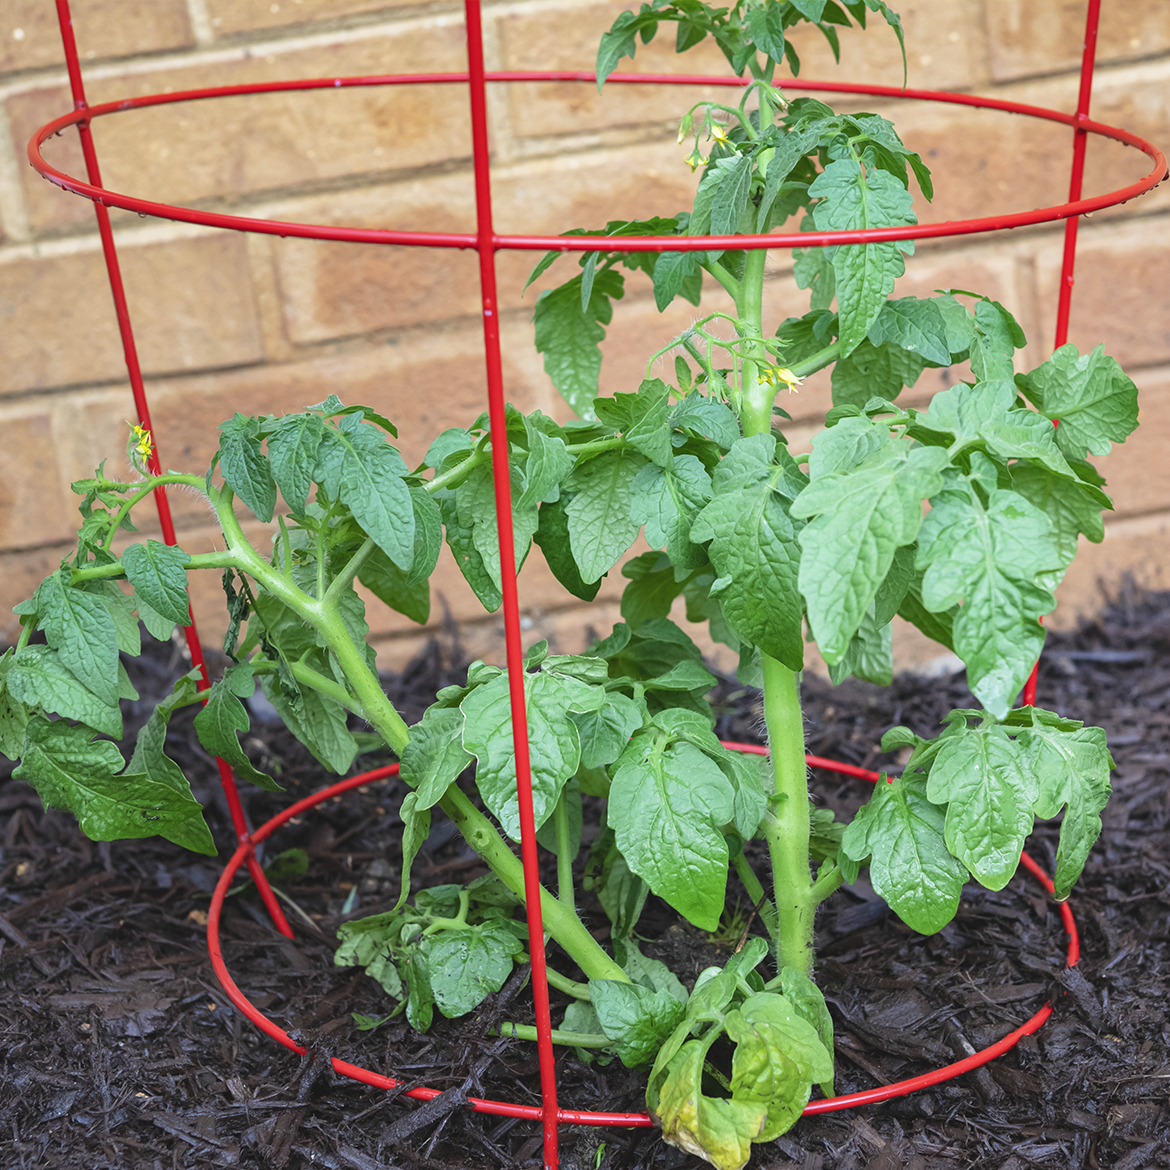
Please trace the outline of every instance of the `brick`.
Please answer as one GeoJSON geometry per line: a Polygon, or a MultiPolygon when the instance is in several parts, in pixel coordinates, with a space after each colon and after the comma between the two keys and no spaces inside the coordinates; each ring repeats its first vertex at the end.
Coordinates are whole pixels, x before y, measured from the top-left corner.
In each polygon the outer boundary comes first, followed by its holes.
{"type": "Polygon", "coordinates": [[[1130,575],[1139,587],[1154,590],[1166,590],[1170,586],[1170,515],[1164,512],[1154,515],[1118,520],[1107,525],[1105,540],[1100,544],[1093,544],[1082,538],[1077,557],[1057,591],[1058,608],[1047,623],[1057,629],[1075,628],[1078,619],[1098,613],[1107,595],[1115,594],[1125,578],[1130,575]]]}
{"type": "MultiPolygon", "coordinates": [[[[471,156],[465,91],[459,85],[375,87],[248,96],[187,103],[111,115],[95,122],[95,138],[104,180],[110,189],[179,204],[390,171],[406,170],[471,156]]],[[[165,71],[116,75],[95,80],[88,88],[91,103],[182,89],[303,78],[464,69],[463,26],[430,24],[322,46],[287,49],[220,62],[194,56],[165,71]]],[[[14,95],[7,102],[18,152],[38,126],[72,107],[63,89],[55,86],[14,95]]],[[[81,221],[79,209],[29,170],[24,180],[30,227],[36,232],[60,229],[81,221]]],[[[72,175],[84,174],[72,133],[46,150],[47,159],[72,175]]]]}
{"type": "Polygon", "coordinates": [[[0,408],[0,426],[6,439],[0,451],[0,547],[7,548],[37,545],[70,537],[72,530],[64,499],[58,490],[57,461],[52,405],[35,403],[16,404],[0,408]]]}
{"type": "Polygon", "coordinates": [[[40,582],[57,568],[63,555],[68,551],[66,546],[45,545],[40,547],[24,548],[16,550],[0,550],[0,645],[14,644],[19,634],[19,620],[11,611],[13,606],[26,599],[31,598],[40,582]]]}
{"type": "Polygon", "coordinates": [[[280,0],[279,4],[271,0],[208,0],[206,7],[213,34],[218,39],[265,30],[312,23],[325,20],[333,22],[406,7],[417,7],[416,0],[280,0]]]}
{"type": "MultiPolygon", "coordinates": [[[[1163,363],[1170,360],[1170,291],[1164,276],[1170,261],[1170,238],[1165,215],[1153,219],[1109,224],[1085,224],[1080,228],[1070,324],[1069,339],[1084,352],[1099,343],[1124,366],[1163,363]]],[[[1060,237],[1046,239],[1036,250],[1037,279],[1042,319],[1054,320],[1058,297],[1062,249],[1060,237]]]]}
{"type": "MultiPolygon", "coordinates": [[[[987,46],[979,0],[908,0],[893,7],[901,15],[906,45],[906,74],[909,86],[949,90],[967,88],[980,84],[987,75],[987,46]]],[[[829,44],[819,30],[802,24],[791,29],[791,40],[801,60],[800,79],[831,80],[839,79],[854,83],[901,86],[903,82],[903,60],[897,37],[878,14],[867,13],[867,30],[839,28],[841,62],[836,62],[829,44]]],[[[826,100],[833,104],[836,96],[827,94],[826,100]]]]}
{"type": "MultiPolygon", "coordinates": [[[[610,127],[677,121],[688,106],[703,97],[720,97],[719,89],[669,86],[612,84],[600,95],[593,81],[544,83],[514,83],[508,86],[506,100],[511,134],[519,139],[556,134],[588,132],[610,127]]],[[[594,70],[600,36],[608,29],[621,9],[615,4],[575,3],[538,12],[508,12],[495,22],[502,70],[594,70]]],[[[619,63],[618,72],[667,72],[729,76],[728,62],[710,39],[680,57],[674,53],[674,30],[667,25],[648,46],[639,42],[634,59],[625,58],[619,63]]]]}
{"type": "MultiPolygon", "coordinates": [[[[83,62],[189,47],[195,43],[185,0],[73,0],[70,7],[76,39],[83,62]]],[[[64,59],[59,28],[54,8],[37,0],[6,0],[0,8],[0,73],[62,65],[64,59]]]]}
{"type": "MultiPolygon", "coordinates": [[[[256,361],[262,353],[243,240],[223,234],[120,248],[120,258],[143,369],[147,374],[256,361]]],[[[5,317],[4,361],[0,367],[0,391],[14,391],[124,378],[125,368],[101,252],[88,250],[18,259],[0,265],[0,311],[5,317]]]]}
{"type": "MultiPolygon", "coordinates": [[[[478,262],[470,251],[365,247],[287,239],[273,244],[287,331],[293,343],[309,343],[373,331],[437,322],[480,313],[478,262]]],[[[557,167],[535,162],[499,168],[493,179],[493,202],[497,231],[507,234],[534,233],[557,234],[575,226],[602,226],[611,219],[675,213],[690,203],[695,182],[672,144],[663,148],[601,151],[565,160],[557,167]],[[575,182],[565,182],[566,170],[574,174],[575,182]]],[[[389,225],[412,230],[474,231],[474,204],[470,175],[459,174],[299,200],[281,206],[274,213],[307,222],[337,222],[355,226],[389,225]]],[[[524,282],[539,255],[525,252],[502,252],[497,260],[501,311],[520,310],[529,317],[540,289],[568,280],[576,270],[572,257],[560,262],[542,282],[522,296],[524,282]]],[[[630,289],[650,286],[634,273],[628,281],[630,289]]]]}
{"type": "MultiPolygon", "coordinates": [[[[985,0],[992,75],[997,82],[1028,75],[1080,68],[1085,26],[1085,5],[1079,0],[985,0]]],[[[1104,6],[1098,33],[1097,62],[1141,58],[1170,49],[1170,8],[1160,0],[1128,0],[1124,3],[1104,6]]]]}
{"type": "Polygon", "coordinates": [[[1110,455],[1092,460],[1108,481],[1107,491],[1113,498],[1117,517],[1170,510],[1170,469],[1165,454],[1170,447],[1170,369],[1135,371],[1133,376],[1139,390],[1139,427],[1122,445],[1115,444],[1110,455]]]}

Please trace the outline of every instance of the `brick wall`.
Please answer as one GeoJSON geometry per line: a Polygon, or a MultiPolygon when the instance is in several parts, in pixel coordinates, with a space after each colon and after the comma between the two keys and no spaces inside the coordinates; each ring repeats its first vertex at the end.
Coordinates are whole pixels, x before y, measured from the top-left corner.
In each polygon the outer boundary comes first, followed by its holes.
{"type": "MultiPolygon", "coordinates": [[[[202,471],[214,446],[216,424],[233,413],[296,410],[330,392],[378,406],[400,424],[404,457],[415,462],[442,428],[469,423],[485,402],[475,259],[466,253],[355,246],[219,232],[113,213],[163,464],[202,471]]],[[[0,319],[0,612],[6,613],[68,549],[75,510],[68,484],[122,449],[132,408],[90,204],[42,181],[24,162],[25,143],[36,127],[70,107],[51,0],[5,0],[0,7],[0,319]]],[[[460,88],[436,86],[274,95],[171,106],[102,118],[94,130],[106,185],[136,195],[273,218],[368,226],[470,230],[475,224],[465,94],[460,88]]],[[[452,0],[74,0],[75,27],[91,101],[200,86],[297,77],[463,68],[463,7],[452,0]]],[[[1104,464],[1118,505],[1103,546],[1088,545],[1062,587],[1057,622],[1071,622],[1126,570],[1164,586],[1170,569],[1170,462],[1157,454],[1170,429],[1170,187],[1083,222],[1071,336],[1083,349],[1102,340],[1142,389],[1142,429],[1104,464]]],[[[556,231],[685,207],[694,182],[672,138],[681,98],[666,88],[546,84],[493,89],[490,101],[496,218],[500,231],[556,231]]],[[[902,0],[911,84],[985,93],[1066,109],[1075,107],[1084,0],[902,0]]],[[[892,117],[934,170],[937,197],[919,216],[942,219],[1053,204],[1065,198],[1070,133],[1052,124],[944,105],[865,102],[892,117]]],[[[1050,353],[1063,232],[1058,226],[920,245],[897,291],[901,296],[950,285],[984,290],[1013,309],[1032,341],[1021,360],[1031,367],[1050,353]]],[[[1170,144],[1170,5],[1164,0],[1105,0],[1092,115],[1170,144]]],[[[598,36],[625,4],[583,0],[509,0],[484,6],[488,68],[591,68],[598,36]]],[[[500,261],[507,394],[519,407],[566,415],[532,347],[531,292],[519,295],[531,258],[504,254],[500,261]]],[[[520,577],[528,633],[573,650],[616,617],[621,577],[606,582],[594,607],[582,607],[558,589],[537,553],[520,577]]],[[[605,345],[604,389],[631,389],[651,353],[689,321],[690,306],[657,315],[649,291],[632,282],[605,345]]],[[[845,33],[839,67],[818,34],[797,36],[805,76],[900,84],[902,66],[893,37],[880,23],[869,34],[845,33]]],[[[445,553],[433,586],[477,655],[499,651],[501,619],[483,612],[445,553]]],[[[1149,168],[1138,153],[1090,139],[1087,193],[1131,182],[1149,168]]],[[[400,665],[428,634],[375,603],[369,618],[383,662],[400,665]]],[[[664,37],[639,52],[635,68],[724,71],[719,54],[702,46],[676,62],[664,37]]],[[[211,549],[216,537],[198,500],[178,494],[173,501],[184,548],[211,549]]],[[[779,316],[805,309],[784,252],[771,260],[768,309],[779,316]]],[[[791,402],[793,440],[811,435],[828,396],[822,375],[791,402]]],[[[217,582],[196,580],[196,612],[209,640],[222,628],[217,582]]],[[[72,174],[84,174],[75,133],[47,142],[46,158],[72,174]]],[[[937,652],[903,629],[896,644],[903,664],[937,652]]],[[[941,371],[926,372],[912,398],[941,386],[941,371]]]]}

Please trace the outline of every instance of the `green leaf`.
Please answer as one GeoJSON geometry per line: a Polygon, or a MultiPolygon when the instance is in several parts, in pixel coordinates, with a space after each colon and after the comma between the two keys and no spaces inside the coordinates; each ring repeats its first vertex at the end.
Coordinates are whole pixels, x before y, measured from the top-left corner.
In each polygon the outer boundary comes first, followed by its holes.
{"type": "Polygon", "coordinates": [[[1019,380],[1020,388],[1044,415],[1059,422],[1055,438],[1060,448],[1070,459],[1084,459],[1087,453],[1106,455],[1111,451],[1111,442],[1123,442],[1137,426],[1137,388],[1113,358],[1105,355],[1103,345],[1098,345],[1088,355],[1079,355],[1075,345],[1068,344],[1058,348],[1047,361],[1019,380]]]}
{"type": "Polygon", "coordinates": [[[344,923],[339,928],[337,934],[342,943],[334,955],[335,966],[363,966],[370,977],[379,982],[390,996],[401,999],[404,990],[402,981],[391,957],[394,943],[403,923],[396,910],[344,923]]]}
{"type": "Polygon", "coordinates": [[[675,455],[665,467],[650,463],[639,471],[633,482],[632,522],[645,526],[645,539],[652,548],[665,549],[678,570],[697,568],[707,563],[707,552],[690,541],[689,535],[694,518],[712,498],[711,478],[702,463],[693,455],[675,455]]]}
{"type": "Polygon", "coordinates": [[[971,368],[979,380],[1012,379],[1014,372],[1013,358],[1015,349],[1026,346],[1026,338],[1012,315],[998,302],[983,297],[976,303],[974,313],[975,333],[970,352],[971,368]]]}
{"type": "Polygon", "coordinates": [[[12,646],[0,655],[0,752],[11,760],[18,760],[23,752],[29,713],[25,705],[12,694],[7,685],[7,678],[17,651],[12,646]]]}
{"type": "Polygon", "coordinates": [[[165,754],[166,738],[169,720],[174,711],[195,701],[198,691],[199,671],[193,670],[176,681],[171,695],[165,697],[157,703],[147,722],[139,731],[134,751],[126,770],[132,774],[144,774],[152,781],[166,784],[187,795],[191,793],[190,786],[181,768],[165,754]]]}
{"type": "Polygon", "coordinates": [[[704,1060],[711,1041],[690,1040],[683,1044],[667,1067],[666,1076],[658,1090],[656,1107],[651,1110],[662,1128],[663,1140],[702,1158],[721,1170],[742,1170],[750,1155],[752,1141],[758,1138],[767,1125],[768,1105],[757,1101],[746,1102],[705,1096],[701,1090],[704,1060]]]}
{"type": "Polygon", "coordinates": [[[255,680],[250,666],[244,662],[228,669],[222,679],[214,684],[207,692],[207,703],[195,718],[194,724],[199,739],[204,748],[232,766],[238,776],[267,791],[283,791],[282,787],[273,779],[255,768],[242,750],[237,733],[248,731],[250,724],[249,717],[240,699],[251,697],[255,689],[255,680]]]}
{"type": "Polygon", "coordinates": [[[635,629],[649,621],[667,617],[674,600],[682,590],[683,584],[677,580],[669,558],[659,553],[650,552],[631,559],[622,566],[622,574],[631,580],[623,591],[621,602],[621,614],[630,627],[635,629]]]}
{"type": "Polygon", "coordinates": [[[922,600],[927,610],[940,614],[962,602],[953,620],[953,647],[967,666],[969,686],[989,712],[1002,719],[1030,673],[1044,642],[1039,619],[1056,605],[1045,576],[1061,570],[1060,553],[1048,518],[1019,494],[999,488],[991,493],[986,508],[969,485],[951,487],[932,500],[932,510],[923,521],[918,543],[917,567],[924,569],[922,600]]]}
{"type": "Polygon", "coordinates": [[[670,429],[667,422],[670,387],[660,379],[644,379],[635,394],[616,394],[611,397],[597,399],[594,405],[600,421],[620,431],[636,450],[662,467],[669,467],[672,455],[670,429]]]}
{"type": "Polygon", "coordinates": [[[770,434],[738,440],[714,472],[712,500],[693,522],[690,537],[695,543],[711,541],[709,555],[720,576],[711,589],[711,596],[719,598],[723,613],[737,634],[796,671],[802,664],[801,614],[803,607],[796,586],[799,557],[796,526],[790,517],[785,494],[785,465],[774,462],[776,458],[791,460],[770,434]]]}
{"type": "Polygon", "coordinates": [[[860,808],[853,822],[845,828],[841,844],[844,854],[858,863],[870,858],[870,878],[875,889],[913,930],[932,935],[949,923],[957,911],[966,872],[948,850],[944,835],[943,812],[927,798],[924,779],[916,774],[890,780],[879,780],[868,803],[860,808]]]}
{"type": "Polygon", "coordinates": [[[263,680],[265,693],[288,728],[321,764],[335,773],[344,774],[349,770],[358,751],[358,743],[347,727],[348,712],[340,703],[308,686],[298,686],[295,703],[268,677],[263,680]]]}
{"type": "Polygon", "coordinates": [[[412,584],[410,580],[412,575],[403,572],[379,549],[375,549],[361,565],[358,574],[359,581],[384,603],[420,625],[426,624],[430,614],[430,583],[425,579],[412,584]]]}
{"type": "MultiPolygon", "coordinates": [[[[497,590],[502,588],[494,482],[490,465],[481,463],[455,492],[460,527],[471,532],[472,541],[493,584],[497,590]]],[[[521,472],[514,466],[511,470],[513,503],[512,518],[515,563],[514,571],[518,572],[524,561],[539,521],[537,505],[519,507],[521,495],[521,472]]]]}
{"type": "Polygon", "coordinates": [[[573,556],[570,545],[567,505],[573,496],[563,491],[555,504],[544,503],[539,509],[538,526],[533,539],[540,548],[551,571],[564,588],[572,595],[586,601],[592,601],[600,589],[601,578],[587,584],[582,579],[573,556]]]}
{"type": "Polygon", "coordinates": [[[1077,549],[1078,537],[1081,533],[1094,543],[1102,542],[1105,534],[1100,499],[1103,494],[1089,485],[1059,477],[1040,466],[1020,464],[1011,467],[1012,488],[1047,516],[1052,529],[1061,564],[1071,564],[1077,549]]]}
{"type": "Polygon", "coordinates": [[[562,438],[546,435],[530,418],[524,418],[528,441],[528,454],[524,470],[524,489],[515,503],[516,510],[523,512],[530,508],[535,508],[542,502],[556,502],[561,484],[572,470],[573,460],[562,438]]]}
{"type": "Polygon", "coordinates": [[[70,586],[56,573],[42,582],[35,595],[37,628],[44,630],[49,646],[58,651],[62,665],[68,670],[106,706],[116,705],[118,698],[118,643],[116,626],[109,609],[101,597],[70,586]]]}
{"type": "Polygon", "coordinates": [[[437,494],[448,545],[459,569],[483,606],[490,612],[497,610],[503,601],[501,593],[488,571],[473,539],[474,525],[465,526],[461,521],[456,492],[444,490],[437,494]]]}
{"type": "MultiPolygon", "coordinates": [[[[831,1058],[834,1048],[834,1029],[833,1022],[822,992],[806,974],[793,967],[784,967],[779,974],[783,994],[794,1011],[813,1026],[827,1055],[831,1058]]],[[[827,1081],[819,1082],[826,1097],[834,1096],[831,1074],[827,1081]]]]}
{"type": "Polygon", "coordinates": [[[1101,832],[1100,813],[1110,797],[1109,771],[1113,766],[1104,731],[1096,727],[1086,727],[1073,720],[1073,730],[1068,730],[1068,723],[1047,712],[1037,710],[1032,713],[1033,727],[1021,736],[1027,752],[1027,762],[1037,779],[1039,791],[1033,811],[1042,818],[1054,817],[1065,806],[1056,858],[1055,895],[1058,900],[1066,898],[1080,874],[1090,850],[1101,832]]]}
{"type": "Polygon", "coordinates": [[[22,762],[12,775],[34,786],[46,806],[70,811],[77,818],[80,828],[91,840],[106,841],[160,835],[182,847],[214,857],[216,850],[199,804],[189,795],[166,783],[158,783],[140,774],[118,774],[125,764],[115,744],[108,741],[94,741],[91,729],[33,716],[27,726],[28,741],[22,762]]]}
{"type": "MultiPolygon", "coordinates": [[[[923,299],[907,297],[887,301],[880,311],[869,331],[868,338],[873,345],[880,346],[887,342],[905,351],[910,351],[939,366],[950,366],[951,356],[946,333],[946,324],[936,298],[923,299]]],[[[873,392],[887,398],[879,389],[873,392]]]]}
{"type": "Polygon", "coordinates": [[[613,776],[608,810],[619,848],[631,869],[645,879],[653,891],[701,929],[713,930],[717,928],[725,897],[728,850],[721,829],[734,819],[734,788],[714,762],[688,742],[674,743],[664,750],[639,736],[619,761],[613,776]]]}
{"type": "Polygon", "coordinates": [[[800,1116],[810,1099],[812,1083],[831,1082],[833,1074],[833,1061],[816,1030],[785,996],[770,992],[759,992],[748,997],[738,1010],[728,1013],[724,1021],[727,1034],[736,1046],[733,1058],[731,1083],[732,1101],[746,1103],[760,1103],[767,1106],[767,1120],[755,1141],[770,1141],[788,1131],[800,1116]]]}
{"type": "Polygon", "coordinates": [[[1038,783],[1026,751],[998,725],[990,724],[944,738],[931,766],[926,789],[927,797],[937,805],[947,804],[945,833],[948,850],[962,862],[975,878],[990,889],[1000,890],[1016,872],[1023,843],[1033,826],[1033,807],[1039,796],[1038,783]]]}
{"type": "Polygon", "coordinates": [[[303,518],[317,463],[317,454],[325,429],[323,418],[317,413],[299,413],[282,418],[267,439],[267,450],[273,477],[294,517],[303,518]]]}
{"type": "Polygon", "coordinates": [[[590,980],[590,999],[603,1032],[611,1040],[620,1059],[629,1069],[652,1063],[662,1043],[675,1029],[684,1015],[684,1005],[666,989],[654,990],[640,984],[604,979],[590,980]]]}
{"type": "Polygon", "coordinates": [[[862,616],[858,629],[852,637],[840,662],[829,665],[830,680],[837,685],[850,675],[876,685],[887,686],[893,682],[892,631],[890,624],[878,625],[873,605],[862,616]]]}
{"type": "Polygon", "coordinates": [[[44,645],[29,645],[20,650],[10,662],[7,679],[7,689],[14,698],[28,707],[38,707],[84,724],[96,731],[116,739],[122,738],[122,717],[118,704],[105,704],[86,687],[64,666],[59,653],[44,645]]]}
{"type": "MultiPolygon", "coordinates": [[[[778,63],[783,60],[785,46],[783,6],[778,4],[769,4],[749,9],[746,13],[746,29],[756,48],[778,63]]],[[[820,0],[820,8],[824,8],[824,0],[820,0]]],[[[819,16],[812,19],[819,21],[819,16]]]]}
{"type": "Polygon", "coordinates": [[[714,397],[704,395],[697,391],[693,391],[673,407],[669,417],[669,428],[686,430],[711,439],[724,449],[729,449],[740,437],[740,429],[737,417],[725,404],[714,397]]]}
{"type": "Polygon", "coordinates": [[[315,477],[332,499],[339,499],[349,508],[358,524],[395,565],[405,571],[411,570],[415,555],[415,518],[410,493],[402,477],[408,473],[400,454],[374,427],[366,425],[360,413],[344,415],[338,427],[326,427],[319,446],[315,477]]]}
{"type": "MultiPolygon", "coordinates": [[[[577,682],[571,684],[564,676],[544,672],[524,675],[535,825],[539,828],[552,814],[563,787],[575,773],[580,761],[580,741],[576,725],[568,718],[569,712],[595,709],[605,702],[605,689],[577,682]]],[[[464,698],[461,707],[464,716],[463,747],[477,758],[476,782],[484,801],[513,841],[521,839],[508,676],[502,673],[464,698]]]]}
{"type": "Polygon", "coordinates": [[[680,293],[697,305],[698,299],[689,295],[695,282],[701,286],[701,270],[697,254],[693,252],[664,252],[659,255],[653,271],[653,283],[656,306],[661,313],[680,293]]]}
{"type": "MultiPolygon", "coordinates": [[[[160,641],[168,641],[174,632],[176,623],[168,619],[156,611],[140,596],[135,596],[135,603],[139,617],[151,636],[160,641]]],[[[191,619],[187,618],[183,621],[185,625],[191,619]]]]}
{"type": "Polygon", "coordinates": [[[425,942],[426,962],[431,992],[440,1011],[449,1018],[463,1015],[477,1007],[487,996],[500,990],[512,971],[513,955],[522,949],[521,943],[500,921],[490,920],[481,926],[461,930],[449,929],[432,936],[425,942]]]}
{"type": "Polygon", "coordinates": [[[225,483],[238,498],[262,521],[268,522],[272,520],[276,497],[276,486],[270,464],[260,447],[258,420],[236,412],[232,419],[220,424],[219,468],[225,483]]]}
{"type": "Polygon", "coordinates": [[[708,234],[718,236],[731,235],[740,230],[740,222],[747,208],[754,167],[754,158],[752,154],[737,154],[729,159],[718,159],[714,165],[724,172],[712,198],[708,234]]]}
{"type": "Polygon", "coordinates": [[[940,448],[913,446],[888,440],[855,467],[813,479],[791,506],[794,517],[815,517],[799,534],[802,551],[799,584],[808,604],[809,622],[820,650],[828,663],[840,662],[891,567],[895,550],[914,541],[922,520],[922,502],[942,488],[941,471],[948,459],[940,448]]]}
{"type": "MultiPolygon", "coordinates": [[[[817,230],[847,230],[917,223],[908,190],[884,170],[870,168],[867,174],[857,160],[848,158],[829,163],[809,188],[809,195],[819,200],[813,212],[817,230]]],[[[899,277],[905,270],[901,252],[913,252],[912,241],[835,247],[832,259],[836,280],[836,293],[839,315],[841,355],[847,357],[867,335],[899,277]]]]}
{"type": "MultiPolygon", "coordinates": [[[[111,580],[87,582],[81,586],[85,591],[102,598],[115,624],[116,643],[119,650],[131,657],[138,657],[141,653],[141,639],[138,621],[135,615],[135,604],[132,596],[123,591],[117,583],[111,580]]],[[[120,697],[137,698],[137,692],[130,694],[120,694],[120,697]]]]}
{"type": "Polygon", "coordinates": [[[593,418],[593,399],[597,397],[602,354],[597,344],[605,337],[604,327],[612,318],[612,301],[624,296],[624,280],[620,273],[609,269],[597,273],[586,312],[582,310],[581,297],[582,277],[578,276],[558,288],[544,291],[538,299],[534,311],[536,349],[543,354],[545,371],[570,407],[582,418],[593,418]]]}
{"type": "Polygon", "coordinates": [[[876,395],[892,402],[904,388],[913,386],[926,365],[926,360],[917,354],[891,344],[876,345],[868,338],[860,341],[847,358],[836,361],[831,374],[833,405],[852,404],[863,407],[876,395]]]}
{"type": "Polygon", "coordinates": [[[403,823],[402,846],[402,867],[399,898],[393,909],[396,913],[400,909],[410,894],[411,886],[411,869],[414,859],[430,834],[431,816],[429,807],[419,809],[419,793],[411,792],[406,795],[401,806],[400,814],[403,823]]]}
{"type": "Polygon", "coordinates": [[[644,880],[630,869],[615,846],[603,872],[603,881],[597,896],[612,924],[611,938],[616,941],[627,940],[637,925],[650,890],[644,880]]]}
{"type": "Polygon", "coordinates": [[[574,496],[565,507],[571,551],[583,582],[592,583],[608,572],[637,537],[640,525],[631,518],[633,498],[633,479],[646,461],[640,453],[625,448],[607,452],[576,467],[568,485],[574,496]]]}
{"type": "Polygon", "coordinates": [[[410,730],[410,740],[401,753],[400,775],[406,783],[417,789],[417,806],[422,809],[429,809],[443,796],[447,789],[475,759],[462,745],[463,713],[459,708],[440,708],[432,706],[410,730]]]}
{"type": "Polygon", "coordinates": [[[180,548],[149,540],[144,544],[132,544],[123,551],[121,558],[122,564],[138,598],[145,601],[154,611],[172,624],[187,625],[190,619],[185,566],[189,563],[191,557],[180,548]]]}
{"type": "Polygon", "coordinates": [[[591,769],[603,767],[618,759],[633,734],[642,726],[644,706],[618,692],[609,692],[603,706],[596,710],[572,714],[571,718],[577,727],[581,746],[581,765],[591,769]]]}
{"type": "Polygon", "coordinates": [[[360,404],[344,405],[335,393],[331,393],[323,402],[305,408],[310,411],[320,411],[327,417],[358,415],[361,419],[374,423],[394,437],[398,436],[398,430],[391,421],[368,406],[360,404]]]}

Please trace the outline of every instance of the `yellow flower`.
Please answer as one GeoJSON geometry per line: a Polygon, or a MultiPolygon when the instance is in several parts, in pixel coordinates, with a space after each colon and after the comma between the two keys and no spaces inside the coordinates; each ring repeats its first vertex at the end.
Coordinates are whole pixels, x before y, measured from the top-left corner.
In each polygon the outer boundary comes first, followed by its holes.
{"type": "Polygon", "coordinates": [[[798,385],[802,384],[802,379],[797,378],[789,369],[781,367],[765,365],[761,370],[759,376],[760,381],[772,386],[786,385],[790,393],[795,393],[798,385]]]}
{"type": "Polygon", "coordinates": [[[715,121],[709,122],[709,131],[712,138],[719,144],[730,148],[733,145],[728,136],[726,128],[715,121]]]}
{"type": "Polygon", "coordinates": [[[684,161],[688,164],[693,174],[698,167],[706,164],[707,160],[696,148],[684,161]]]}
{"type": "Polygon", "coordinates": [[[132,433],[130,444],[131,448],[144,459],[149,459],[152,453],[152,440],[149,430],[139,425],[130,424],[132,433]]]}

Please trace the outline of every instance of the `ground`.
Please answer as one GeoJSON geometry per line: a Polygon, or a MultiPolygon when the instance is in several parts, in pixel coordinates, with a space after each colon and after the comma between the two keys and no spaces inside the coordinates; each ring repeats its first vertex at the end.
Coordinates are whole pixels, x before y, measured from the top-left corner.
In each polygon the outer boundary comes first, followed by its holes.
{"type": "MultiPolygon", "coordinates": [[[[355,1028],[352,1011],[382,1018],[391,1007],[372,979],[331,962],[338,922],[390,907],[397,898],[398,781],[370,784],[282,829],[267,854],[299,845],[311,856],[311,870],[282,887],[307,917],[293,915],[295,941],[277,935],[247,890],[228,900],[222,932],[227,964],[252,1001],[317,1054],[332,1054],[446,1093],[429,1106],[333,1077],[325,1061],[300,1058],[259,1033],[230,1006],[211,969],[203,929],[210,892],[223,864],[156,840],[91,845],[64,813],[43,811],[34,792],[5,774],[0,783],[0,1168],[18,1168],[325,1167],[338,1170],[539,1166],[542,1148],[536,1124],[474,1114],[460,1104],[469,1095],[539,1102],[533,1046],[489,1035],[499,1018],[525,1019],[529,993],[520,973],[472,1022],[440,1020],[426,1037],[411,1031],[400,1017],[369,1033],[355,1028]]],[[[754,1170],[1132,1170],[1170,1165],[1170,1021],[1170,595],[1123,595],[1074,635],[1052,636],[1041,665],[1039,705],[1106,728],[1117,766],[1103,833],[1071,902],[1081,934],[1082,958],[1074,973],[1062,972],[1066,945],[1057,908],[1025,874],[995,895],[969,885],[955,922],[930,939],[908,930],[864,884],[835,896],[818,921],[819,979],[835,1017],[839,1093],[904,1079],[994,1042],[1052,998],[1056,1012],[1038,1033],[983,1069],[930,1090],[873,1107],[803,1119],[779,1141],[755,1147],[754,1170]]],[[[896,762],[876,752],[882,731],[898,722],[932,735],[946,710],[970,704],[961,677],[899,680],[891,689],[806,682],[809,752],[874,767],[896,762]]],[[[564,1170],[698,1167],[698,1161],[664,1145],[653,1130],[561,1129],[564,1170]]],[[[289,794],[244,793],[254,824],[331,779],[278,727],[258,725],[244,746],[267,767],[277,768],[289,794]]],[[[557,1060],[560,1102],[580,1109],[642,1110],[643,1075],[614,1064],[586,1066],[566,1051],[557,1060]]],[[[732,945],[682,930],[652,898],[640,930],[686,979],[732,945]]],[[[412,722],[437,688],[458,677],[458,647],[449,639],[386,684],[412,722]]],[[[232,837],[212,764],[185,723],[177,722],[167,744],[205,802],[221,849],[232,837]]],[[[439,822],[415,867],[416,886],[463,880],[481,872],[477,858],[439,822]]],[[[127,720],[135,728],[186,664],[170,646],[156,645],[134,678],[142,695],[127,720]]],[[[727,683],[721,691],[723,737],[754,741],[759,729],[755,695],[727,683]]],[[[843,810],[865,798],[864,783],[813,773],[818,801],[843,810]]],[[[1034,857],[1051,870],[1055,828],[1043,825],[1028,844],[1034,857]]],[[[591,927],[607,921],[598,907],[582,903],[591,927]]]]}

